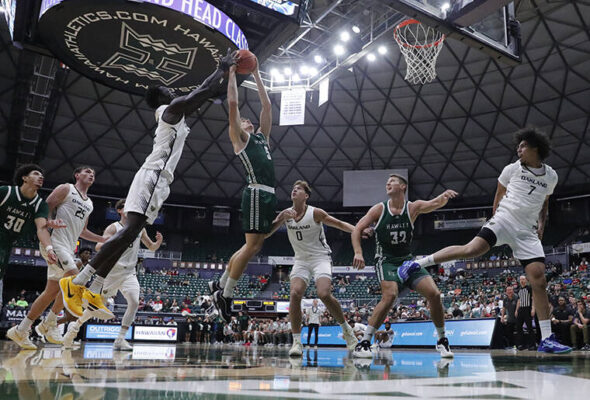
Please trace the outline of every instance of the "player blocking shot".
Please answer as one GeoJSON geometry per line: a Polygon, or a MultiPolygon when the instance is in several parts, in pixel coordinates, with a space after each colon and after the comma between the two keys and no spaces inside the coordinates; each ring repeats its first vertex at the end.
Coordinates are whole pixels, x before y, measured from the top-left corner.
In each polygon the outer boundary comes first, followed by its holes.
{"type": "MultiPolygon", "coordinates": [[[[150,251],[158,251],[164,237],[157,231],[155,242],[151,240],[144,228],[128,249],[122,255],[106,278],[101,294],[104,298],[113,297],[120,291],[127,303],[127,308],[122,318],[121,327],[113,345],[114,350],[130,351],[132,347],[125,339],[126,334],[134,320],[139,306],[140,286],[137,277],[136,271],[140,242],[144,244],[150,251]]],[[[125,199],[120,199],[115,203],[115,208],[121,219],[109,225],[104,231],[103,236],[105,242],[124,228],[127,222],[127,218],[124,211],[125,199]]],[[[90,310],[86,310],[81,317],[69,326],[63,340],[63,348],[68,349],[74,348],[74,340],[83,324],[94,315],[90,310]]],[[[98,242],[96,248],[99,252],[103,244],[98,242]]]]}
{"type": "Polygon", "coordinates": [[[349,350],[353,350],[357,342],[352,329],[346,320],[340,304],[332,293],[332,267],[331,250],[326,240],[323,224],[350,233],[354,230],[354,226],[331,216],[322,209],[308,205],[307,201],[311,194],[311,189],[306,181],[299,180],[294,183],[291,195],[293,206],[282,211],[273,222],[271,234],[282,225],[286,224],[289,241],[295,253],[295,261],[290,276],[290,302],[289,315],[293,337],[293,345],[289,352],[289,356],[301,356],[303,351],[301,340],[301,330],[302,318],[301,301],[311,280],[314,279],[318,296],[342,328],[343,336],[349,350]]]}
{"type": "Polygon", "coordinates": [[[362,339],[353,352],[353,357],[372,358],[371,341],[375,332],[381,326],[400,293],[407,289],[413,289],[425,297],[430,305],[431,316],[439,338],[436,347],[443,357],[453,357],[445,332],[444,313],[440,292],[430,274],[423,268],[411,270],[403,263],[414,258],[411,251],[414,223],[419,215],[432,212],[445,206],[449,200],[457,196],[455,191],[447,190],[432,200],[427,201],[419,200],[411,202],[406,200],[407,182],[404,177],[392,174],[386,182],[386,191],[389,199],[373,206],[355,227],[351,237],[354,250],[353,268],[363,269],[365,265],[361,244],[361,232],[376,223],[374,230],[376,239],[375,270],[382,289],[382,297],[370,317],[362,339]]]}
{"type": "Polygon", "coordinates": [[[457,259],[478,257],[488,252],[492,247],[506,244],[512,249],[514,257],[518,259],[523,267],[533,292],[533,306],[537,314],[541,335],[541,342],[538,348],[538,352],[555,353],[566,353],[572,351],[571,347],[560,344],[551,332],[550,307],[546,291],[545,256],[541,241],[548,214],[548,201],[558,182],[557,173],[548,165],[542,162],[548,157],[551,147],[549,139],[546,134],[535,128],[530,127],[519,130],[514,135],[518,160],[506,166],[499,176],[493,207],[493,216],[484,226],[475,238],[466,245],[447,247],[421,260],[406,263],[409,272],[424,267],[457,259]]]}
{"type": "Polygon", "coordinates": [[[126,199],[124,211],[127,215],[127,223],[101,249],[75,278],[68,277],[59,281],[63,293],[73,294],[64,298],[67,304],[79,307],[83,302],[93,312],[95,317],[107,320],[113,318],[114,314],[106,308],[100,295],[105,279],[122,255],[133,243],[146,225],[154,222],[163,203],[167,199],[174,176],[174,172],[183,150],[185,141],[190,131],[184,118],[195,111],[209,99],[221,95],[226,87],[224,80],[231,65],[235,64],[234,54],[228,49],[227,55],[222,58],[217,69],[196,89],[187,95],[175,97],[171,89],[162,86],[149,88],[146,94],[146,103],[155,110],[155,118],[157,125],[152,150],[135,176],[131,185],[126,199]],[[88,290],[84,286],[94,277],[88,290]]]}

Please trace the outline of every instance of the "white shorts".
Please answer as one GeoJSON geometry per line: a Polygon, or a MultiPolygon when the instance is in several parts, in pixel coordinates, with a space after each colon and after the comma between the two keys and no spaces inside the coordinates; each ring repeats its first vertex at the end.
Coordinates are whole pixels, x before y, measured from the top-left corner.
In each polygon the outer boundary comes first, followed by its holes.
{"type": "Polygon", "coordinates": [[[483,227],[492,230],[495,235],[497,240],[495,245],[498,246],[506,244],[512,249],[514,258],[521,260],[528,260],[538,258],[544,258],[545,256],[541,241],[536,231],[532,227],[521,224],[505,214],[495,214],[483,227]]]}
{"type": "Polygon", "coordinates": [[[120,290],[124,297],[133,296],[139,298],[140,286],[134,268],[132,272],[126,271],[121,266],[115,266],[111,272],[107,276],[104,281],[102,292],[103,297],[107,298],[116,296],[117,292],[120,290]]]}
{"type": "Polygon", "coordinates": [[[332,275],[332,260],[328,258],[321,258],[321,259],[301,261],[302,260],[296,260],[292,268],[290,275],[290,280],[296,277],[305,281],[306,285],[309,285],[312,276],[316,282],[319,278],[324,277],[331,279],[332,275]]]}
{"type": "Polygon", "coordinates": [[[66,272],[73,270],[77,273],[78,272],[78,268],[74,260],[74,256],[73,252],[66,248],[57,244],[53,244],[55,254],[57,255],[58,260],[58,264],[53,264],[49,261],[44,247],[40,244],[39,248],[42,256],[48,264],[47,276],[47,280],[53,280],[58,281],[63,277],[66,272]]]}
{"type": "Polygon", "coordinates": [[[158,213],[164,202],[168,197],[170,192],[169,183],[168,179],[164,176],[165,171],[151,170],[140,168],[137,172],[129,189],[125,203],[124,212],[135,212],[147,216],[147,223],[152,224],[157,217],[158,213]]]}
{"type": "Polygon", "coordinates": [[[394,344],[390,341],[386,341],[388,342],[383,342],[379,343],[379,347],[382,348],[391,348],[393,345],[394,344]]]}

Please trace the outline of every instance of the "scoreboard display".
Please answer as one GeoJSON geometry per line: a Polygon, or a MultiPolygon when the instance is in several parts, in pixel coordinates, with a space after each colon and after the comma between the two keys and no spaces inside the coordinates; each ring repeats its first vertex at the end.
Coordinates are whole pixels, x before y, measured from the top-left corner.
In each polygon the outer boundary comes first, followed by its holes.
{"type": "Polygon", "coordinates": [[[233,300],[232,307],[232,311],[235,312],[244,311],[242,312],[269,313],[284,313],[288,312],[288,301],[261,300],[257,299],[237,299],[233,300]]]}

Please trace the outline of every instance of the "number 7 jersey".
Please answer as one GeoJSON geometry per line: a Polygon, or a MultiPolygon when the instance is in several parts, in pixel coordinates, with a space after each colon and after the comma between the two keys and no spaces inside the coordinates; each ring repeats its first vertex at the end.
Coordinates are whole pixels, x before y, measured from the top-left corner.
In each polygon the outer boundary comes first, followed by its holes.
{"type": "Polygon", "coordinates": [[[87,222],[89,216],[93,210],[93,204],[91,198],[84,198],[73,184],[69,184],[69,192],[64,200],[57,208],[55,219],[63,219],[66,228],[54,229],[51,235],[52,244],[73,253],[75,249],[77,241],[87,222]]]}
{"type": "Polygon", "coordinates": [[[382,203],[382,213],[375,227],[376,249],[375,258],[387,263],[399,264],[412,258],[411,247],[414,227],[409,214],[408,208],[409,202],[406,201],[401,213],[397,215],[392,214],[389,207],[389,200],[382,203]]]}
{"type": "Polygon", "coordinates": [[[506,187],[506,194],[500,201],[496,212],[499,216],[504,215],[529,228],[537,228],[539,214],[547,197],[553,193],[558,181],[557,173],[549,166],[545,164],[539,169],[530,169],[520,163],[520,160],[506,166],[502,172],[498,179],[499,183],[506,187]]]}

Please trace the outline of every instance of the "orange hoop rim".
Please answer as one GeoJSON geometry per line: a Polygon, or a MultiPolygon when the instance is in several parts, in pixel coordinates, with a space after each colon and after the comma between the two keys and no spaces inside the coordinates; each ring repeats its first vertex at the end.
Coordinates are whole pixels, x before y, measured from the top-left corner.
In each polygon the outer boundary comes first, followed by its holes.
{"type": "Polygon", "coordinates": [[[408,25],[413,24],[420,24],[422,23],[415,19],[407,19],[396,26],[394,30],[394,38],[398,44],[398,45],[410,48],[417,48],[415,49],[428,48],[438,46],[443,42],[445,38],[445,34],[442,34],[441,38],[436,41],[435,42],[423,45],[413,45],[400,41],[398,34],[398,30],[408,25]]]}

